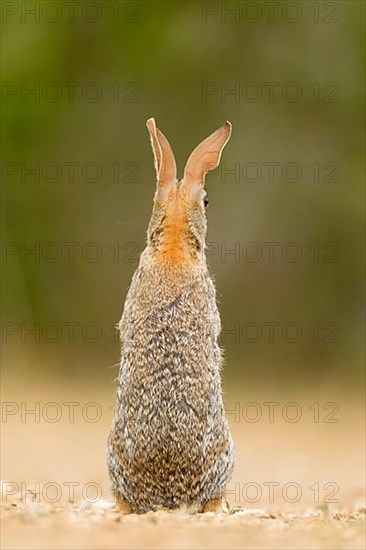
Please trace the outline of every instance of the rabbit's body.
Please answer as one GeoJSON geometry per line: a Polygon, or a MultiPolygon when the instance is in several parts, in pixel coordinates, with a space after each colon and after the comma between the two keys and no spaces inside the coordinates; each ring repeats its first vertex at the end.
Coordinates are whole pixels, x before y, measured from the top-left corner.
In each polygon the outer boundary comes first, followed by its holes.
{"type": "MultiPolygon", "coordinates": [[[[221,352],[217,342],[220,331],[220,320],[215,297],[215,289],[207,268],[203,247],[196,243],[192,254],[192,243],[195,238],[182,208],[169,198],[169,207],[162,209],[156,204],[149,230],[148,245],[141,257],[127,296],[119,327],[122,345],[122,351],[115,414],[108,447],[108,462],[114,493],[121,506],[137,513],[144,513],[159,505],[173,509],[184,505],[201,511],[223,496],[233,468],[233,446],[223,406],[220,374],[221,352]]],[[[175,183],[176,187],[171,194],[178,193],[179,183],[175,183]]]]}

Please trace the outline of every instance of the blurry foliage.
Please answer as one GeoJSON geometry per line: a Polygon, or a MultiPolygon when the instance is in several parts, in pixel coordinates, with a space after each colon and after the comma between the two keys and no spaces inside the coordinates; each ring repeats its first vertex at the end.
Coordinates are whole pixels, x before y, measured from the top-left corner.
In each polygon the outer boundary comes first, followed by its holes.
{"type": "Polygon", "coordinates": [[[261,165],[264,177],[255,184],[219,171],[206,178],[210,197],[208,240],[228,249],[250,242],[262,243],[279,241],[273,264],[266,257],[255,263],[214,254],[208,259],[216,281],[223,324],[229,331],[235,324],[296,321],[304,331],[300,342],[289,344],[278,334],[272,344],[265,329],[257,344],[226,336],[226,384],[232,380],[286,383],[329,381],[339,378],[359,381],[362,365],[363,152],[361,146],[364,128],[363,87],[363,1],[339,2],[339,23],[313,23],[307,2],[300,2],[304,16],[295,24],[276,16],[275,23],[235,21],[230,17],[223,24],[218,13],[203,23],[201,1],[138,1],[137,22],[113,22],[111,3],[104,0],[102,20],[92,24],[79,17],[71,24],[65,18],[55,23],[10,17],[2,26],[2,81],[28,85],[71,82],[97,82],[104,92],[100,101],[93,103],[83,100],[78,91],[74,102],[68,101],[66,87],[59,102],[20,100],[19,92],[2,103],[2,162],[33,163],[98,162],[103,170],[101,181],[91,183],[80,177],[80,166],[74,183],[68,180],[66,167],[59,182],[35,181],[31,174],[23,182],[18,174],[2,182],[3,241],[32,245],[59,242],[64,254],[60,262],[22,262],[18,253],[3,261],[3,322],[25,323],[30,328],[34,323],[97,322],[103,327],[103,337],[96,343],[84,342],[77,328],[75,342],[69,343],[66,331],[57,343],[35,342],[30,335],[23,344],[19,335],[10,336],[2,352],[10,369],[37,368],[67,375],[113,376],[109,367],[118,361],[119,346],[110,327],[119,319],[126,291],[139,255],[133,253],[134,264],[121,261],[131,250],[121,248],[131,242],[143,247],[155,184],[152,156],[145,121],[152,115],[171,141],[181,173],[188,154],[197,143],[227,119],[233,123],[234,133],[221,161],[226,170],[252,161],[261,165]],[[219,93],[202,101],[203,82],[223,83],[231,90],[236,83],[263,82],[280,82],[273,104],[265,96],[257,102],[235,101],[231,94],[222,102],[219,93]],[[304,174],[299,182],[284,181],[279,170],[273,183],[269,182],[262,162],[299,162],[304,174]],[[310,327],[314,322],[339,324],[338,343],[314,343],[310,327]],[[339,244],[338,263],[315,263],[309,246],[317,242],[339,244]],[[309,87],[316,83],[336,82],[339,87],[338,103],[315,102],[309,87]],[[314,182],[310,165],[334,162],[339,166],[338,182],[314,182]],[[126,176],[125,163],[137,163],[136,183],[114,182],[110,166],[119,161],[122,177],[126,176]],[[301,245],[303,257],[297,264],[282,261],[282,244],[296,241],[301,245]],[[83,261],[79,249],[87,242],[96,242],[102,247],[103,257],[96,263],[83,261]],[[303,91],[302,99],[294,103],[283,101],[280,91],[286,82],[297,82],[303,91]],[[119,81],[123,98],[125,83],[133,83],[135,102],[114,101],[112,86],[119,81]],[[79,242],[74,262],[69,262],[65,242],[79,242]],[[111,245],[120,242],[122,259],[114,263],[111,245]]]}

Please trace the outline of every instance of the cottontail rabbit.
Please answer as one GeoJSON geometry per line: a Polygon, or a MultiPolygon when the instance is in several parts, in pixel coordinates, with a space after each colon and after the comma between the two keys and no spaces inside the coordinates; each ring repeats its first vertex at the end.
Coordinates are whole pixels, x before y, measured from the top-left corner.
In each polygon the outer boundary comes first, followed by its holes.
{"type": "Polygon", "coordinates": [[[142,254],[125,301],[124,309],[119,326],[122,348],[115,413],[108,443],[108,463],[114,494],[122,510],[128,512],[143,513],[160,506],[172,509],[183,506],[198,512],[220,509],[223,495],[233,469],[233,445],[224,410],[220,377],[221,353],[217,340],[220,332],[220,319],[215,298],[215,289],[206,264],[205,249],[207,195],[204,189],[205,173],[218,167],[222,151],[232,132],[229,121],[198,145],[188,159],[182,180],[177,180],[175,159],[168,141],[151,117],[147,122],[154,154],[157,177],[157,188],[147,235],[147,245],[142,254]]]}

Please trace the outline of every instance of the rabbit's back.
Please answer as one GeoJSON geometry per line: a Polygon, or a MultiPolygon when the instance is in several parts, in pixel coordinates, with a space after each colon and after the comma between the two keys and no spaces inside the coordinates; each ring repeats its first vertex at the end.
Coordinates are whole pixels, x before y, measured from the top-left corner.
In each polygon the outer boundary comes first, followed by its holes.
{"type": "Polygon", "coordinates": [[[186,504],[205,502],[223,492],[232,470],[232,444],[223,407],[220,376],[221,354],[217,341],[220,330],[220,320],[216,305],[214,286],[206,270],[201,269],[178,274],[162,273],[160,267],[144,266],[143,257],[141,264],[134,276],[126,301],[120,327],[122,343],[122,350],[117,401],[113,428],[110,438],[109,466],[117,495],[126,500],[134,510],[143,512],[158,504],[171,508],[186,504]]]}

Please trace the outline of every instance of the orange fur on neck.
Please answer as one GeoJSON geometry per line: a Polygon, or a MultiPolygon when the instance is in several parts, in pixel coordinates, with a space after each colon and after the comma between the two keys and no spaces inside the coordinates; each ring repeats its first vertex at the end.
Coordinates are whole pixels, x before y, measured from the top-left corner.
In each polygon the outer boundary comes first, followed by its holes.
{"type": "Polygon", "coordinates": [[[190,259],[190,255],[184,242],[184,237],[182,233],[181,229],[178,225],[174,225],[169,227],[164,238],[164,242],[162,248],[159,253],[160,256],[167,261],[177,264],[186,262],[190,259]]]}
{"type": "Polygon", "coordinates": [[[177,204],[176,201],[170,203],[173,205],[167,210],[166,218],[164,224],[164,234],[161,248],[158,255],[164,260],[172,264],[180,264],[189,261],[191,257],[190,255],[186,232],[186,227],[187,223],[185,209],[183,201],[177,204]]]}

